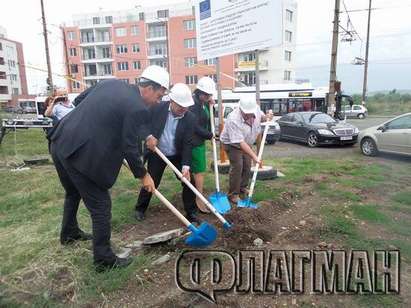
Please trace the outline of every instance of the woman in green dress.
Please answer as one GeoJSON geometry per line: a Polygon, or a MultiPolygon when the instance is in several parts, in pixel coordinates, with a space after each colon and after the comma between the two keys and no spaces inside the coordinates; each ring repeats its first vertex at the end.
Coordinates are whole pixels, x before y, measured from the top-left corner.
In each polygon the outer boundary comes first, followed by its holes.
{"type": "MultiPolygon", "coordinates": [[[[193,143],[191,171],[194,177],[196,188],[203,194],[204,178],[204,173],[207,167],[205,140],[211,140],[213,137],[210,126],[210,105],[214,104],[214,101],[212,97],[215,92],[215,83],[210,77],[202,77],[199,81],[194,92],[193,97],[195,104],[190,109],[196,117],[196,123],[192,143],[193,143]]],[[[203,202],[197,198],[197,206],[200,212],[207,213],[210,212],[203,202]]]]}

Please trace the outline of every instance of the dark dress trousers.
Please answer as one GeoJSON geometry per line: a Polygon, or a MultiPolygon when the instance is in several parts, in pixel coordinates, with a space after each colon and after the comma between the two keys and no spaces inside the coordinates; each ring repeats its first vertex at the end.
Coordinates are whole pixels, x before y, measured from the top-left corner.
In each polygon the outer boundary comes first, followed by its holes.
{"type": "Polygon", "coordinates": [[[137,87],[127,84],[122,81],[112,79],[100,82],[90,90],[83,93],[81,101],[74,110],[62,119],[53,129],[48,136],[51,143],[51,153],[58,175],[66,193],[61,234],[62,239],[72,236],[76,236],[79,230],[76,216],[80,200],[82,198],[91,216],[93,232],[93,249],[95,262],[113,261],[115,256],[110,247],[111,225],[111,201],[108,189],[112,187],[118,175],[125,157],[135,178],[142,178],[146,173],[141,156],[141,144],[139,145],[138,139],[148,135],[148,130],[146,126],[149,112],[144,104],[137,87]]]}
{"type": "MultiPolygon", "coordinates": [[[[181,170],[183,165],[190,166],[191,162],[192,142],[193,132],[195,121],[194,115],[188,111],[183,118],[178,121],[175,134],[175,144],[176,154],[172,156],[166,156],[179,170],[181,170]]],[[[169,112],[169,102],[164,102],[155,106],[150,109],[150,133],[159,140],[164,130],[169,112]]],[[[146,149],[145,154],[145,158],[147,161],[147,170],[152,177],[157,188],[161,181],[162,176],[167,165],[157,154],[146,149]]],[[[185,210],[188,216],[196,214],[195,194],[186,185],[182,183],[183,188],[182,197],[185,210]]],[[[136,210],[142,212],[146,211],[150,202],[152,194],[141,188],[136,206],[136,210]]],[[[194,179],[190,178],[193,185],[194,185],[194,179]]]]}

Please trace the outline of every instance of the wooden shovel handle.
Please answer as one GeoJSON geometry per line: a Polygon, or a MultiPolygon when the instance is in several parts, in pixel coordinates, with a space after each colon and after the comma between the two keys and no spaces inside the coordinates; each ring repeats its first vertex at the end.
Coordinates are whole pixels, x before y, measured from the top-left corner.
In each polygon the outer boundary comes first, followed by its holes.
{"type": "Polygon", "coordinates": [[[183,216],[168,200],[156,189],[155,191],[154,189],[154,194],[159,198],[161,202],[171,210],[187,227],[192,224],[183,216]]]}

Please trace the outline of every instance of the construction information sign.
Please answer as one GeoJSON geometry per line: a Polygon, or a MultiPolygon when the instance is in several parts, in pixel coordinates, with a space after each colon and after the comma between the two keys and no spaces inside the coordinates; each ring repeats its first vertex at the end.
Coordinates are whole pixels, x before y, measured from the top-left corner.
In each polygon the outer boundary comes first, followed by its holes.
{"type": "Polygon", "coordinates": [[[201,60],[258,49],[262,49],[280,45],[282,41],[282,0],[197,0],[195,9],[196,17],[197,45],[197,59],[201,60]]]}

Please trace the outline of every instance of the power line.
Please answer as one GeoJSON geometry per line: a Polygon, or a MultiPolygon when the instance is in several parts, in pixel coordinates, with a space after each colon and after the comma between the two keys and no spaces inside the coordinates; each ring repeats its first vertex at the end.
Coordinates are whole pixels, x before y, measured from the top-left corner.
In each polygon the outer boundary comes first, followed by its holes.
{"type": "MultiPolygon", "coordinates": [[[[370,10],[384,10],[397,9],[401,9],[411,7],[411,5],[407,5],[403,6],[391,6],[383,7],[373,8],[370,10]]],[[[368,11],[368,7],[367,9],[357,9],[349,10],[346,12],[362,12],[366,12],[368,11]]]]}

